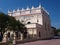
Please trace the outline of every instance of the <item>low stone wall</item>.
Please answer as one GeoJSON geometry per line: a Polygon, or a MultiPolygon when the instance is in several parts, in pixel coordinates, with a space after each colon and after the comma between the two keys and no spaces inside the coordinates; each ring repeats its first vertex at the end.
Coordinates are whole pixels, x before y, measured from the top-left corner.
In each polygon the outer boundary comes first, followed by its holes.
{"type": "Polygon", "coordinates": [[[37,39],[28,39],[24,40],[21,41],[21,40],[16,41],[16,44],[24,43],[29,42],[37,41],[37,39]]]}
{"type": "Polygon", "coordinates": [[[0,45],[10,45],[6,42],[0,42],[0,45]]]}

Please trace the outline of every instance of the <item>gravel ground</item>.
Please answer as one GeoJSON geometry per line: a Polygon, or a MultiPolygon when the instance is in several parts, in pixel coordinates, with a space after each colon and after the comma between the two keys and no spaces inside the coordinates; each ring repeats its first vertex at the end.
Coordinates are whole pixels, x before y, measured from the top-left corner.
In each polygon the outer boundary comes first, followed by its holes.
{"type": "Polygon", "coordinates": [[[16,44],[19,45],[60,45],[60,39],[53,39],[51,40],[43,40],[32,42],[24,43],[20,44],[16,44]]]}

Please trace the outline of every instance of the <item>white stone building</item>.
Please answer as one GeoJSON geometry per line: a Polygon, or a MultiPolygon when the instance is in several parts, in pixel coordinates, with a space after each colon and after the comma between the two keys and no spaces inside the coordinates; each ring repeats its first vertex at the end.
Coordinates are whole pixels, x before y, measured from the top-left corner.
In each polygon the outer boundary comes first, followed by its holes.
{"type": "Polygon", "coordinates": [[[23,9],[22,10],[16,9],[18,10],[13,10],[13,12],[9,11],[8,10],[8,15],[11,16],[15,17],[16,19],[17,20],[18,20],[24,24],[25,24],[25,25],[27,28],[27,32],[28,32],[27,36],[30,38],[43,39],[52,37],[52,33],[50,21],[49,14],[40,4],[39,6],[35,8],[32,6],[31,10],[28,6],[26,9],[21,8],[23,9]]]}

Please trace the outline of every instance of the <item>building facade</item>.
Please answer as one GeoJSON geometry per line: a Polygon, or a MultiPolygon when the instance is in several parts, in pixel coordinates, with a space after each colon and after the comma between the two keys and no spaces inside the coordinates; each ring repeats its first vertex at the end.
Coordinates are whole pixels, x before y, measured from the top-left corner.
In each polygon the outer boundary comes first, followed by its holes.
{"type": "Polygon", "coordinates": [[[28,34],[27,32],[27,37],[30,38],[43,39],[52,37],[51,23],[50,22],[49,14],[40,4],[39,6],[35,8],[35,7],[32,6],[31,10],[28,6],[26,9],[24,9],[22,8],[21,10],[17,9],[18,10],[13,10],[13,12],[9,11],[8,10],[8,15],[11,16],[15,17],[17,21],[18,19],[21,23],[25,24],[26,28],[27,26],[27,30],[28,34]]]}

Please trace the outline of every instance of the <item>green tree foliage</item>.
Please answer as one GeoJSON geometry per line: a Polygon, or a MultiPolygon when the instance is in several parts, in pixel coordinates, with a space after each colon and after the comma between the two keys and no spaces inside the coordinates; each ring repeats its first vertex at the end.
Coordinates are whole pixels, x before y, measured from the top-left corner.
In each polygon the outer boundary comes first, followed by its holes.
{"type": "Polygon", "coordinates": [[[19,20],[17,21],[14,17],[6,15],[7,14],[1,13],[0,14],[0,32],[2,33],[3,31],[3,33],[8,30],[11,30],[15,32],[15,31],[23,33],[24,35],[28,33],[27,32],[25,25],[20,22],[19,20]]]}
{"type": "Polygon", "coordinates": [[[58,35],[57,34],[56,28],[55,27],[51,27],[54,33],[54,36],[58,35]]]}
{"type": "Polygon", "coordinates": [[[55,27],[50,27],[53,29],[54,35],[58,35],[58,34],[60,31],[60,29],[56,29],[55,27]]]}
{"type": "Polygon", "coordinates": [[[59,32],[60,32],[60,29],[55,29],[59,32]]]}
{"type": "Polygon", "coordinates": [[[0,13],[0,31],[2,35],[2,31],[4,34],[5,30],[6,26],[7,27],[8,16],[3,13],[0,13]]]}

